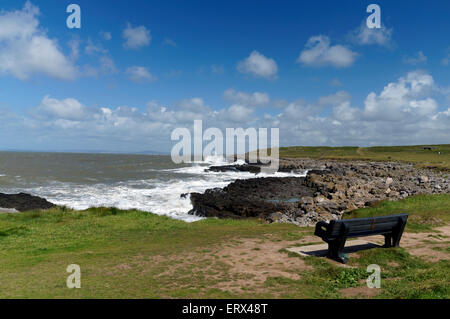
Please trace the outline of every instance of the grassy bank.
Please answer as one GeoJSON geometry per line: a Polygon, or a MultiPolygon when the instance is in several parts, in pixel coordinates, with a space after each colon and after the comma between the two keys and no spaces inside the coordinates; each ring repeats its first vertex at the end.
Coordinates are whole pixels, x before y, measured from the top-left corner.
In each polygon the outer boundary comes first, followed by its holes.
{"type": "Polygon", "coordinates": [[[434,227],[444,224],[450,224],[450,194],[442,194],[440,195],[419,195],[400,201],[382,201],[372,207],[365,208],[356,210],[345,215],[344,218],[359,218],[406,213],[410,214],[406,230],[411,232],[432,231],[434,227]]]}
{"type": "Polygon", "coordinates": [[[351,160],[393,161],[398,161],[414,163],[418,167],[426,167],[446,171],[450,171],[450,143],[443,145],[428,145],[406,146],[361,147],[300,147],[302,146],[280,148],[280,157],[299,158],[326,159],[351,160]]]}
{"type": "MultiPolygon", "coordinates": [[[[287,247],[321,241],[312,236],[312,228],[301,228],[288,224],[264,224],[256,220],[241,221],[209,219],[189,224],[184,222],[133,210],[123,211],[115,209],[100,208],[83,211],[56,209],[45,212],[32,212],[0,215],[0,298],[221,298],[335,298],[350,297],[364,288],[365,269],[369,263],[378,263],[383,269],[382,288],[372,297],[403,298],[449,298],[450,269],[448,260],[430,260],[405,249],[374,249],[357,253],[358,257],[350,258],[350,268],[344,268],[325,259],[313,257],[304,258],[284,251],[287,247]],[[80,264],[82,275],[82,289],[68,289],[66,285],[66,267],[70,264],[80,264]]],[[[436,227],[448,223],[450,195],[413,197],[396,203],[382,203],[377,207],[359,210],[347,217],[408,212],[413,217],[407,231],[425,235],[420,244],[443,256],[448,256],[448,234],[436,227]]]]}

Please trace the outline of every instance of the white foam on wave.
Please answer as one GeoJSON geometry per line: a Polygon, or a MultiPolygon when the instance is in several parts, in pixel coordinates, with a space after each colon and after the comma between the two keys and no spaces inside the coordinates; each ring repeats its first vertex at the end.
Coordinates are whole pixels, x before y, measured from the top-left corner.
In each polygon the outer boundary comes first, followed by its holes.
{"type": "Polygon", "coordinates": [[[203,160],[199,161],[191,161],[187,163],[190,164],[207,164],[215,166],[226,165],[230,164],[227,162],[226,158],[221,155],[208,155],[210,156],[206,156],[203,160]]]}
{"type": "MultiPolygon", "coordinates": [[[[190,222],[196,221],[203,218],[187,214],[193,208],[188,195],[184,199],[181,195],[195,192],[202,193],[207,189],[214,188],[222,188],[237,179],[243,179],[269,177],[305,176],[305,174],[285,173],[279,172],[271,175],[262,173],[257,175],[247,172],[216,172],[204,171],[208,166],[220,164],[218,159],[206,159],[205,162],[186,167],[162,170],[170,173],[172,178],[165,180],[158,179],[125,181],[112,184],[103,184],[83,185],[70,183],[54,182],[47,186],[36,187],[29,191],[35,195],[41,196],[58,205],[64,205],[73,209],[82,210],[92,207],[116,207],[120,209],[137,209],[190,222]],[[179,174],[180,178],[172,177],[179,174]]],[[[221,165],[230,164],[221,161],[221,165]]]]}

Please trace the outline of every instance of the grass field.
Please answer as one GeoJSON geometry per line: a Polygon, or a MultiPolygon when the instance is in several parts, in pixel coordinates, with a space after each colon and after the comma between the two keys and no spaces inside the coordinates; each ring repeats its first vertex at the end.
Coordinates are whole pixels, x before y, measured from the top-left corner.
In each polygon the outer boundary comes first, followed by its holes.
{"type": "Polygon", "coordinates": [[[337,298],[350,297],[399,298],[449,298],[450,266],[448,258],[449,235],[436,227],[448,224],[450,209],[450,195],[412,197],[395,203],[380,203],[377,207],[358,210],[345,217],[389,214],[407,211],[411,216],[405,236],[422,236],[420,240],[409,249],[405,238],[405,248],[389,249],[374,249],[360,252],[349,260],[349,269],[323,258],[311,257],[305,258],[285,251],[287,247],[321,241],[312,235],[312,228],[300,228],[290,224],[265,224],[257,220],[245,220],[241,221],[208,219],[193,223],[187,223],[143,212],[103,208],[75,211],[62,208],[48,211],[0,215],[0,298],[260,298],[337,298]],[[373,295],[365,295],[366,266],[377,262],[382,268],[382,287],[373,295]],[[67,289],[66,284],[68,264],[77,264],[81,266],[82,289],[67,289]],[[442,256],[439,260],[422,257],[423,249],[429,249],[433,256],[442,256]],[[425,247],[416,254],[416,247],[425,247]]]}
{"type": "Polygon", "coordinates": [[[426,167],[446,171],[450,171],[450,143],[443,145],[428,145],[406,146],[392,146],[372,147],[368,148],[364,147],[304,147],[300,146],[280,148],[280,157],[290,158],[334,159],[347,160],[361,160],[384,161],[398,161],[414,163],[418,167],[426,167]]]}

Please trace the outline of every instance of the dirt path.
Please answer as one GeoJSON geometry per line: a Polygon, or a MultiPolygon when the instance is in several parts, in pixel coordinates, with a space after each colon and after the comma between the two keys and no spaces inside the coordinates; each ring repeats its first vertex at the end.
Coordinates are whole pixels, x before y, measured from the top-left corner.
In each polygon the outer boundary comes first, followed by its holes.
{"type": "MultiPolygon", "coordinates": [[[[243,239],[240,244],[227,246],[220,249],[218,255],[224,263],[229,265],[230,278],[237,278],[228,282],[221,282],[216,285],[217,288],[235,292],[239,292],[244,287],[250,287],[258,291],[258,287],[262,287],[268,277],[282,277],[297,280],[301,278],[301,273],[306,270],[312,270],[311,266],[306,265],[304,261],[298,258],[291,258],[285,253],[279,251],[293,244],[292,242],[248,239],[243,239]]],[[[303,243],[318,241],[312,237],[307,237],[302,240],[303,243]]]]}
{"type": "MultiPolygon", "coordinates": [[[[281,250],[296,244],[305,244],[319,241],[315,236],[306,236],[299,240],[281,240],[270,235],[258,238],[234,238],[229,241],[216,244],[206,248],[183,252],[178,254],[145,256],[141,254],[133,257],[129,260],[118,263],[108,275],[115,276],[131,269],[136,270],[140,275],[145,276],[150,274],[169,291],[175,289],[191,289],[199,286],[201,290],[218,289],[237,295],[267,293],[266,280],[270,277],[280,277],[295,280],[300,280],[302,272],[314,269],[299,258],[293,258],[281,250]]],[[[270,293],[276,296],[277,292],[270,293]]]]}

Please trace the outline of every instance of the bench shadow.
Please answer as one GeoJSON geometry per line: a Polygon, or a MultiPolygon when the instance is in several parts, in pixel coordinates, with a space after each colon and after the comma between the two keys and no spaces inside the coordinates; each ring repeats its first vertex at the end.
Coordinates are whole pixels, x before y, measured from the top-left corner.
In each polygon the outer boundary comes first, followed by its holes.
{"type": "MultiPolygon", "coordinates": [[[[382,247],[382,246],[377,244],[371,243],[364,243],[366,244],[352,245],[354,246],[345,247],[343,251],[346,254],[354,253],[360,251],[365,250],[382,247]]],[[[300,252],[306,255],[310,256],[323,257],[327,256],[328,249],[327,248],[325,249],[316,250],[310,251],[306,251],[300,250],[300,252]]]]}

